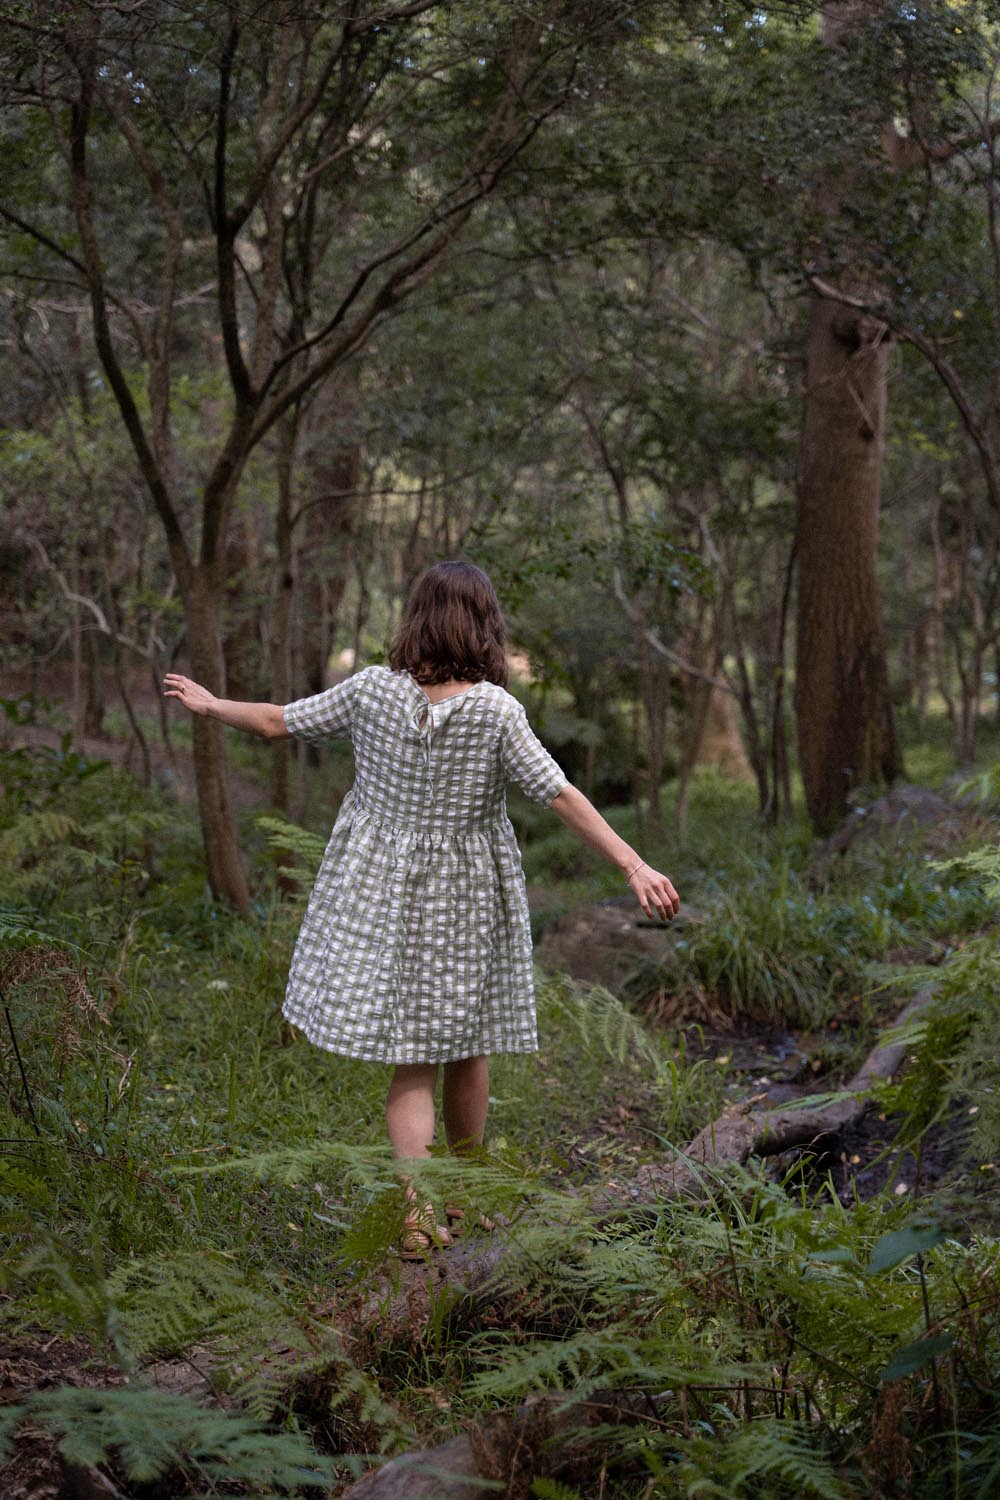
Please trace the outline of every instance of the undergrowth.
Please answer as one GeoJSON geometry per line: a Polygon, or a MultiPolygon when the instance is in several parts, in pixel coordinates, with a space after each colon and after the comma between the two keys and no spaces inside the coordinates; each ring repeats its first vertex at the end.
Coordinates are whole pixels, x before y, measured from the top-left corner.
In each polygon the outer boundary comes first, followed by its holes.
{"type": "MultiPolygon", "coordinates": [[[[716,1064],[680,1062],[666,1039],[608,993],[550,978],[539,987],[540,1054],[495,1060],[488,1146],[476,1159],[431,1158],[418,1183],[437,1202],[455,1194],[505,1222],[502,1253],[470,1319],[444,1287],[405,1337],[379,1337],[377,1314],[363,1337],[347,1312],[392,1296],[391,1254],[404,1207],[382,1134],[386,1070],[329,1056],[291,1036],[280,1017],[280,996],[317,840],[278,821],[246,830],[264,865],[272,841],[300,898],[279,897],[264,883],[248,917],[222,913],[205,898],[191,818],[109,767],[88,765],[68,747],[47,756],[5,752],[0,828],[9,874],[0,911],[0,984],[6,1009],[0,1049],[0,1332],[19,1341],[79,1338],[122,1374],[120,1386],[37,1388],[0,1409],[0,1444],[39,1430],[53,1434],[69,1460],[103,1465],[127,1495],[156,1480],[161,1495],[337,1492],[374,1457],[441,1440],[543,1393],[577,1399],[610,1387],[643,1393],[643,1417],[602,1434],[607,1497],[990,1496],[1000,1471],[1000,1246],[988,1222],[972,1232],[941,1199],[900,1200],[890,1191],[851,1205],[757,1166],[703,1174],[703,1195],[608,1219],[599,1191],[688,1140],[723,1107],[726,1077],[716,1064]],[[149,1365],[195,1358],[237,1408],[224,1411],[153,1387],[149,1365]]],[[[802,831],[751,834],[736,855],[737,798],[717,808],[704,778],[691,801],[706,827],[683,860],[705,922],[686,928],[671,983],[785,1022],[823,1019],[875,982],[870,964],[903,944],[920,960],[908,982],[935,984],[935,1005],[907,1033],[911,1065],[879,1098],[914,1141],[957,1102],[973,1124],[971,1169],[987,1178],[1000,1157],[995,1064],[1000,975],[990,920],[999,868],[992,852],[933,867],[924,848],[857,855],[823,886],[811,881],[802,831]]],[[[600,1478],[539,1476],[532,1492],[540,1500],[596,1496],[600,1478]]],[[[535,848],[528,874],[546,877],[535,848]]]]}

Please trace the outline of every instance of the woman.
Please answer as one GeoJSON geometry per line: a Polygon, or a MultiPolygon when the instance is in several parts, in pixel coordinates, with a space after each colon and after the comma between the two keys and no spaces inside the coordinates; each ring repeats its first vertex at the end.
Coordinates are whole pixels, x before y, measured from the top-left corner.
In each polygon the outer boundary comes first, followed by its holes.
{"type": "MultiPolygon", "coordinates": [[[[565,776],[532,732],[521,704],[507,692],[506,632],[498,599],[485,572],[466,562],[450,561],[428,569],[411,593],[387,666],[371,666],[324,692],[283,706],[222,701],[179,673],[165,676],[165,692],[191,711],[269,738],[352,739],[357,779],[342,805],[313,890],[292,961],[283,1013],[315,1044],[340,1055],[395,1065],[387,1100],[387,1130],[396,1159],[427,1157],[434,1132],[434,1093],[438,1066],[443,1063],[443,1117],[448,1147],[457,1152],[482,1144],[488,1101],[488,1055],[537,1050],[530,927],[519,850],[505,807],[505,785],[513,780],[530,799],[549,806],[584,842],[617,865],[648,917],[673,918],[680,902],[670,879],[647,866],[565,776]]],[[[407,1214],[402,1252],[415,1255],[451,1237],[427,1207],[407,1214]]]]}

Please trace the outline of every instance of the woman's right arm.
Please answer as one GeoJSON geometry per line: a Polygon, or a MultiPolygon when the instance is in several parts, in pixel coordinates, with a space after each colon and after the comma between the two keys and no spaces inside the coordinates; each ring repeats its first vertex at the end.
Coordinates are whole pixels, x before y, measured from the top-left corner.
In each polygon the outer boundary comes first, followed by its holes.
{"type": "Polygon", "coordinates": [[[275,704],[243,702],[219,699],[191,679],[179,674],[167,673],[164,678],[164,696],[175,698],[194,715],[213,718],[229,726],[273,740],[291,737],[285,724],[283,707],[275,704]]]}

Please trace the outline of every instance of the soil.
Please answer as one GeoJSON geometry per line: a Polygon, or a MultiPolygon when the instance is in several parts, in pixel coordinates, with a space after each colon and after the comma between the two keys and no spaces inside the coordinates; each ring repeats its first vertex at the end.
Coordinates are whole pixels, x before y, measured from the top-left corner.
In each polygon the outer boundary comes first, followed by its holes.
{"type": "Polygon", "coordinates": [[[865,1202],[891,1184],[896,1195],[917,1198],[934,1190],[938,1211],[944,1203],[954,1215],[958,1232],[959,1221],[981,1217],[979,1212],[996,1193],[995,1172],[982,1170],[968,1159],[969,1118],[966,1104],[956,1100],[947,1116],[929,1128],[916,1150],[896,1145],[898,1126],[870,1103],[859,1121],[844,1133],[827,1159],[833,1188],[845,1206],[858,1199],[865,1202]]]}
{"type": "MultiPolygon", "coordinates": [[[[97,1360],[88,1344],[80,1338],[34,1337],[28,1334],[14,1338],[0,1336],[0,1406],[20,1403],[34,1391],[69,1385],[79,1387],[110,1388],[125,1384],[120,1371],[97,1360]]],[[[0,1493],[4,1500],[104,1500],[112,1500],[119,1493],[114,1485],[97,1471],[65,1466],[58,1453],[57,1439],[26,1423],[20,1430],[15,1451],[6,1463],[0,1462],[0,1493]]]]}

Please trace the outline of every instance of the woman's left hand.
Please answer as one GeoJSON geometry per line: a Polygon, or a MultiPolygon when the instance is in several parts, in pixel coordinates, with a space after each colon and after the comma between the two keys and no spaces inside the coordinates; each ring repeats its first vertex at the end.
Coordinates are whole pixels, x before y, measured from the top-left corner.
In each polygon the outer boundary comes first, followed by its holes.
{"type": "Polygon", "coordinates": [[[164,696],[177,698],[191,713],[200,716],[208,716],[217,701],[214,695],[191,679],[179,674],[167,673],[164,678],[164,696]]]}
{"type": "Polygon", "coordinates": [[[672,920],[679,910],[680,898],[670,879],[644,863],[630,877],[628,883],[646,915],[654,920],[672,920]]]}

